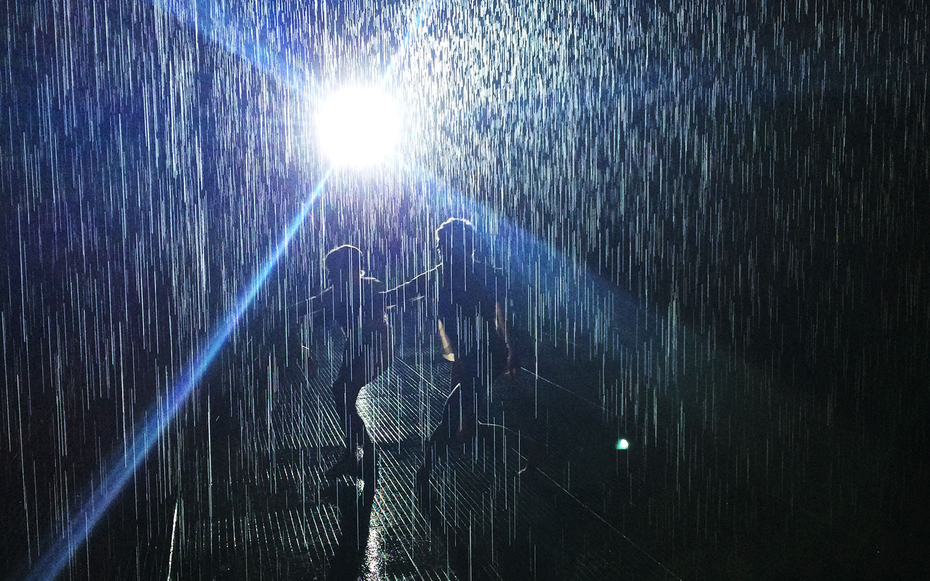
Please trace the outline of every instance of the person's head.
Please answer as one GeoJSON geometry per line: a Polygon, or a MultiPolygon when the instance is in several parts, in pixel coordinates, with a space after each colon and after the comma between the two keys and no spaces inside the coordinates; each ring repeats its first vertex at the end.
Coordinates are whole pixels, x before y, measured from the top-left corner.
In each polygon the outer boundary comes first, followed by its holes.
{"type": "Polygon", "coordinates": [[[361,251],[356,247],[347,244],[338,247],[330,251],[326,256],[324,260],[325,267],[332,282],[356,280],[365,274],[362,267],[363,261],[363,257],[361,251]]]}
{"type": "Polygon", "coordinates": [[[474,241],[475,230],[473,225],[470,221],[460,218],[449,218],[435,231],[436,244],[444,262],[467,263],[473,261],[475,248],[474,241]]]}

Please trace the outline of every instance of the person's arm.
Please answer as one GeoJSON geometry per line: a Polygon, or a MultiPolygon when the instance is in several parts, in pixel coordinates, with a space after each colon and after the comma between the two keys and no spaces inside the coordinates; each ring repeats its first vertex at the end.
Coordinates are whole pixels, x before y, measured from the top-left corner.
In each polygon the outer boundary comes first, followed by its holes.
{"type": "Polygon", "coordinates": [[[497,276],[497,291],[503,291],[502,296],[498,297],[495,303],[495,326],[497,331],[501,336],[505,343],[507,351],[507,357],[505,374],[508,378],[515,376],[519,365],[518,360],[511,337],[508,321],[509,321],[509,315],[508,308],[509,300],[506,283],[503,276],[497,276]]]}
{"type": "Polygon", "coordinates": [[[423,296],[425,295],[434,276],[438,275],[438,266],[437,266],[392,289],[383,292],[385,308],[389,308],[423,296]]]}
{"type": "Polygon", "coordinates": [[[496,302],[496,318],[495,325],[498,332],[504,340],[507,351],[507,355],[505,375],[512,378],[516,373],[518,367],[518,363],[513,344],[510,337],[507,313],[506,299],[496,302]]]}

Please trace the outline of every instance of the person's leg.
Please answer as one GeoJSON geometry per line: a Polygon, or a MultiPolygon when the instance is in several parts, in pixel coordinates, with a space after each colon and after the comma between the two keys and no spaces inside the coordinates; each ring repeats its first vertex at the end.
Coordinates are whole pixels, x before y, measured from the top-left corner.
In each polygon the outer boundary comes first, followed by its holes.
{"type": "Polygon", "coordinates": [[[461,408],[461,387],[456,382],[456,365],[454,361],[453,366],[452,382],[453,388],[444,405],[440,423],[433,431],[427,441],[423,461],[416,473],[415,480],[415,489],[418,501],[425,507],[429,509],[431,499],[429,483],[434,457],[438,454],[444,454],[448,448],[450,443],[457,433],[457,424],[454,411],[461,408]]]}
{"type": "Polygon", "coordinates": [[[421,501],[429,503],[429,479],[434,458],[447,452],[451,443],[464,443],[470,440],[476,433],[477,416],[476,412],[477,394],[476,385],[479,380],[477,358],[473,356],[456,357],[453,363],[450,381],[453,388],[444,405],[440,423],[432,433],[428,441],[423,462],[417,472],[416,479],[417,492],[421,501]]]}
{"type": "Polygon", "coordinates": [[[332,387],[333,396],[345,448],[345,454],[342,460],[328,470],[326,474],[333,475],[346,474],[355,471],[357,446],[365,440],[364,426],[358,413],[355,403],[359,392],[363,384],[360,383],[361,378],[353,374],[351,365],[344,364],[337,377],[332,387]]]}
{"type": "Polygon", "coordinates": [[[453,384],[458,386],[459,395],[455,398],[450,398],[447,404],[448,408],[447,412],[451,422],[450,429],[450,437],[454,438],[457,443],[464,443],[470,441],[475,435],[477,431],[477,407],[481,377],[477,354],[471,353],[463,356],[459,359],[459,365],[453,368],[452,378],[453,384]]]}
{"type": "Polygon", "coordinates": [[[436,453],[443,453],[452,441],[458,438],[462,405],[462,393],[461,386],[456,384],[447,398],[444,405],[440,423],[431,434],[428,440],[427,451],[425,462],[431,464],[431,457],[436,453]]]}
{"type": "Polygon", "coordinates": [[[364,386],[378,377],[390,363],[393,353],[390,335],[386,329],[372,337],[371,343],[364,346],[343,367],[333,387],[333,392],[340,424],[345,439],[347,454],[339,468],[343,470],[354,470],[358,467],[355,462],[357,447],[361,446],[365,465],[374,468],[374,443],[356,406],[359,393],[364,386]]]}
{"type": "Polygon", "coordinates": [[[373,460],[374,445],[366,426],[357,410],[356,403],[361,388],[377,379],[385,370],[392,361],[393,353],[391,338],[386,326],[380,331],[373,333],[370,339],[370,343],[364,346],[359,356],[353,360],[352,365],[353,378],[358,378],[358,386],[354,391],[351,409],[349,416],[350,430],[356,444],[362,446],[364,455],[368,460],[373,460]]]}

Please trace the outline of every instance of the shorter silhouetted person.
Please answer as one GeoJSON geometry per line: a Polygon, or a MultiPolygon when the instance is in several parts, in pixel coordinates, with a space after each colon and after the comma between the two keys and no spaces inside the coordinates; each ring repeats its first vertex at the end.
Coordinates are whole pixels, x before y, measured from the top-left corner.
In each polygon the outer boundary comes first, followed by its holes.
{"type": "Polygon", "coordinates": [[[439,265],[387,293],[386,303],[390,305],[421,297],[435,301],[438,318],[438,329],[445,357],[452,361],[451,390],[444,407],[441,422],[431,435],[423,462],[417,473],[417,490],[422,500],[429,501],[429,479],[434,455],[447,449],[452,442],[463,443],[475,436],[478,425],[477,410],[479,397],[484,397],[494,376],[503,372],[510,374],[517,368],[507,326],[507,287],[503,271],[475,259],[475,233],[472,223],[463,219],[449,219],[436,230],[435,241],[442,261],[439,265]]]}
{"type": "Polygon", "coordinates": [[[328,476],[357,475],[362,467],[374,470],[374,446],[366,427],[356,408],[356,401],[362,387],[379,376],[390,363],[393,355],[391,334],[385,313],[384,284],[377,279],[364,276],[361,251],[354,246],[344,245],[330,251],[324,259],[329,286],[318,295],[293,307],[290,316],[299,318],[311,316],[315,325],[320,325],[327,321],[335,321],[342,329],[346,338],[341,367],[332,388],[339,420],[346,448],[345,456],[326,472],[328,476]]]}

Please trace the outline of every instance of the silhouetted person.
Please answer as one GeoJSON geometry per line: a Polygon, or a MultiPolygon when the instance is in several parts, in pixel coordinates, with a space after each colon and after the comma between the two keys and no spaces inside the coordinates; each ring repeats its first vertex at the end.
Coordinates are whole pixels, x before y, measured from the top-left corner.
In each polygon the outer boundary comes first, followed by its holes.
{"type": "Polygon", "coordinates": [[[452,442],[463,443],[474,437],[478,426],[477,410],[478,396],[489,390],[492,378],[503,371],[512,374],[516,367],[507,327],[507,289],[503,272],[474,258],[474,228],[470,221],[462,219],[449,219],[436,230],[435,239],[442,260],[439,265],[387,293],[386,301],[390,306],[420,296],[436,301],[439,331],[445,357],[452,361],[451,392],[445,404],[440,424],[430,437],[423,463],[417,473],[417,488],[422,500],[428,501],[430,473],[434,454],[445,450],[452,442]]]}
{"type": "Polygon", "coordinates": [[[324,260],[330,285],[318,295],[296,306],[289,315],[299,317],[312,316],[314,326],[329,320],[337,322],[344,332],[346,338],[341,367],[332,389],[346,448],[345,456],[326,472],[328,476],[355,475],[359,473],[358,447],[362,449],[362,460],[366,469],[374,469],[374,446],[356,406],[356,400],[362,387],[379,376],[390,363],[393,355],[391,335],[384,309],[384,284],[377,279],[363,276],[361,251],[354,246],[343,245],[329,252],[324,260]]]}

